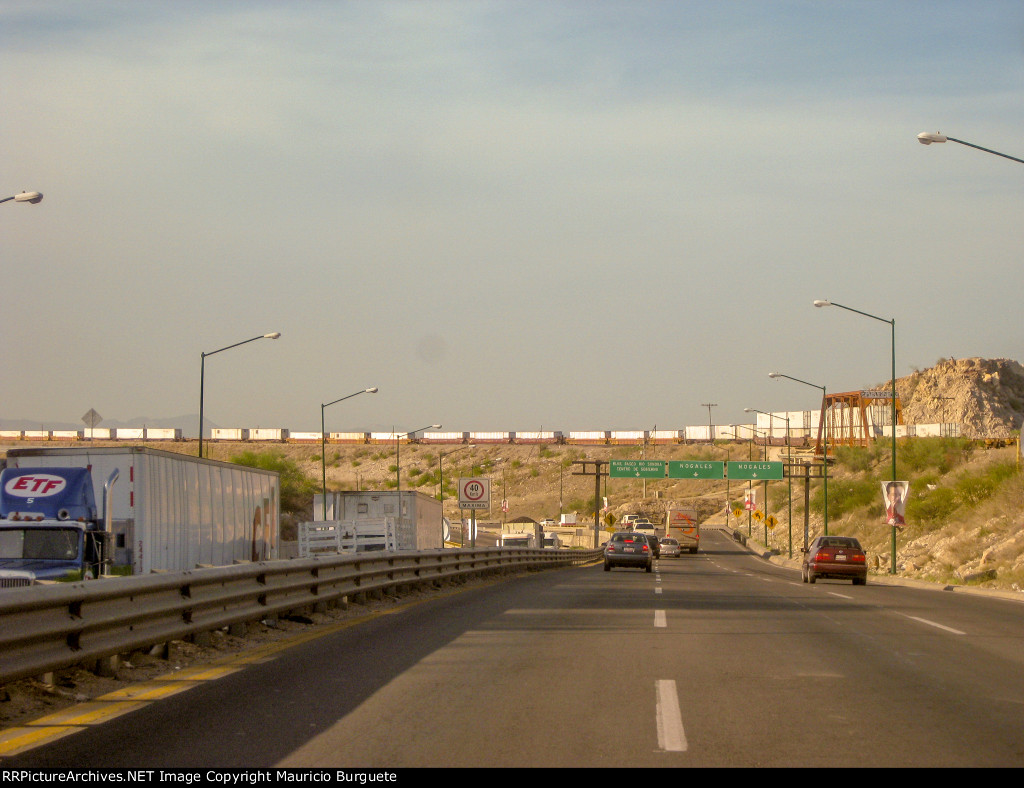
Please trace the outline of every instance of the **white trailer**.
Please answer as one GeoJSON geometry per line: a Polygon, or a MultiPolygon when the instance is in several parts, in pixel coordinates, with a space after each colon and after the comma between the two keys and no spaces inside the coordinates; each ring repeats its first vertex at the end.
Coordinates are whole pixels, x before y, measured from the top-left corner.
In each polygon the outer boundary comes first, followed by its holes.
{"type": "Polygon", "coordinates": [[[97,501],[103,497],[103,486],[114,471],[118,472],[111,499],[110,552],[114,566],[130,566],[134,574],[192,569],[200,565],[221,566],[240,561],[277,559],[280,540],[280,482],[278,473],[146,447],[106,447],[102,448],[21,448],[7,450],[7,467],[19,468],[90,468],[97,501]]]}
{"type": "Polygon", "coordinates": [[[421,492],[408,490],[393,491],[351,491],[329,492],[326,499],[320,494],[314,494],[314,522],[303,525],[309,529],[337,527],[342,534],[348,533],[359,536],[374,536],[375,540],[364,541],[357,550],[378,550],[419,551],[443,548],[443,524],[440,500],[421,492]]]}

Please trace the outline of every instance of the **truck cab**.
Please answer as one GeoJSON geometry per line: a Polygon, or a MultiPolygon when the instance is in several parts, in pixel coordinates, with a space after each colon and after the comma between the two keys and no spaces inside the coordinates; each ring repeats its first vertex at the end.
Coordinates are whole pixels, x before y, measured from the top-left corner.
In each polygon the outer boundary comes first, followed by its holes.
{"type": "Polygon", "coordinates": [[[25,586],[43,582],[99,576],[106,546],[105,534],[98,519],[90,471],[86,468],[5,468],[0,474],[0,588],[25,586]]]}

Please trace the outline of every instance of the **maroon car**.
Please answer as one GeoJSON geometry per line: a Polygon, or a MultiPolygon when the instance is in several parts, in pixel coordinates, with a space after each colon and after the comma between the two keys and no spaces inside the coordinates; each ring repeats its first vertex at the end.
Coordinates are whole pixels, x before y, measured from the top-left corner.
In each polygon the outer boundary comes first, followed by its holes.
{"type": "Polygon", "coordinates": [[[857,539],[852,537],[834,536],[818,536],[810,545],[803,557],[802,568],[802,581],[808,583],[813,583],[819,578],[851,579],[854,585],[865,585],[867,577],[867,565],[866,556],[857,539]]]}

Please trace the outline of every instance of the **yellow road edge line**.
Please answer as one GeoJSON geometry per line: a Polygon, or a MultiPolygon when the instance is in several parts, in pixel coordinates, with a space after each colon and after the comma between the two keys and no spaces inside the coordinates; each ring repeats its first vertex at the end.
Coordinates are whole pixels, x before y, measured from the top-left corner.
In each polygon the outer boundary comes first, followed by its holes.
{"type": "Polygon", "coordinates": [[[105,722],[142,707],[153,701],[162,699],[241,670],[248,665],[267,660],[289,648],[335,633],[380,616],[399,612],[419,604],[425,600],[417,600],[406,604],[371,613],[311,631],[305,632],[206,664],[193,666],[125,687],[38,718],[28,723],[0,731],[0,757],[12,755],[46,744],[99,723],[105,722]]]}

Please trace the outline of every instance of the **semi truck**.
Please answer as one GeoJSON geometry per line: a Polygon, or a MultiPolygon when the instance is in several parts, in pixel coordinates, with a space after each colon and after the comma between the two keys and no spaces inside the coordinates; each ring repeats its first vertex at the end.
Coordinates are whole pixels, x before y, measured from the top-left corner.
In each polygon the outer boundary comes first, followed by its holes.
{"type": "Polygon", "coordinates": [[[700,533],[699,516],[695,509],[689,508],[669,508],[667,512],[666,527],[666,535],[675,538],[679,543],[681,550],[697,553],[699,548],[700,533]]]}
{"type": "Polygon", "coordinates": [[[47,581],[90,578],[105,574],[142,574],[277,558],[280,544],[280,483],[278,473],[145,447],[111,447],[105,448],[9,449],[0,478],[0,587],[11,587],[47,581]]]}

